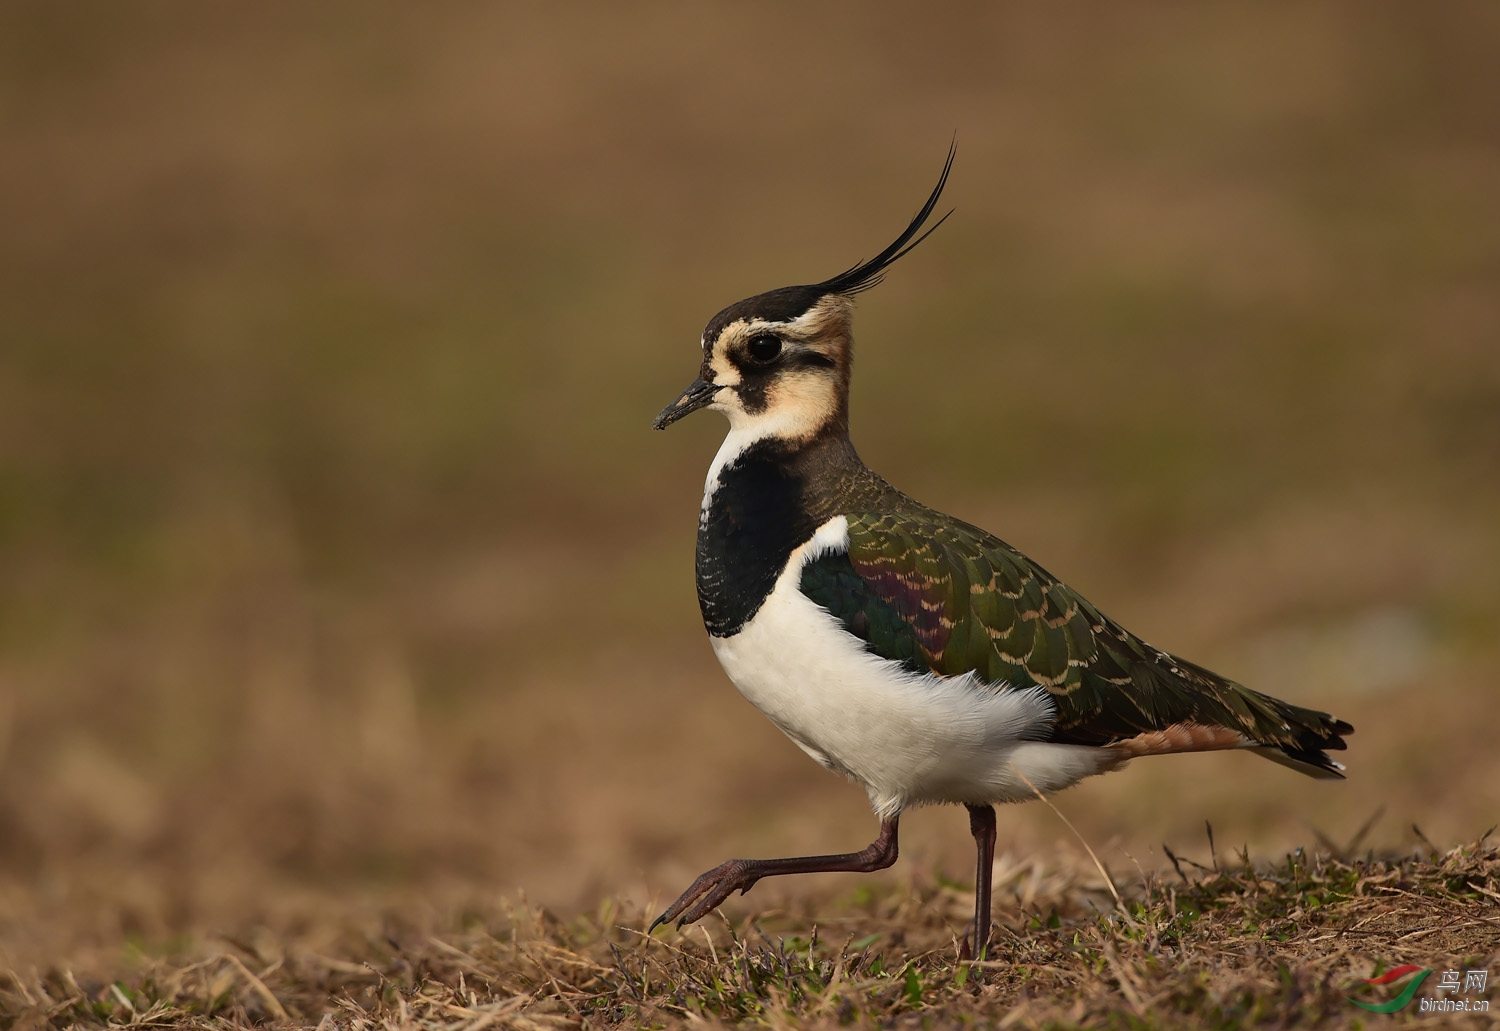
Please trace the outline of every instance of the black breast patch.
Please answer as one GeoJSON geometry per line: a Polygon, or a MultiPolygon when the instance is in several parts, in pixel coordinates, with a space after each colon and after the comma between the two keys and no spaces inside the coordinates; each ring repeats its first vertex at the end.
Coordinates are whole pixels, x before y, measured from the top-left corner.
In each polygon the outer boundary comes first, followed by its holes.
{"type": "Polygon", "coordinates": [[[754,444],[718,475],[719,484],[698,532],[696,556],[697,591],[705,626],[712,637],[733,637],[755,616],[773,589],[794,550],[811,538],[818,526],[804,504],[804,481],[785,465],[779,448],[769,441],[754,444]]]}

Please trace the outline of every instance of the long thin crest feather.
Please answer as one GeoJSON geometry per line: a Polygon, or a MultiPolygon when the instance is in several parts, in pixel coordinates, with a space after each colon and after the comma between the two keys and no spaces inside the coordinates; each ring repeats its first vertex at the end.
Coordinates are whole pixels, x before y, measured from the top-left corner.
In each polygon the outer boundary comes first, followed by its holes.
{"type": "Polygon", "coordinates": [[[916,236],[932,213],[943,191],[956,154],[956,138],[950,146],[940,178],[926,202],[899,237],[873,258],[858,264],[830,279],[816,285],[815,289],[823,293],[851,295],[878,285],[889,267],[930,235],[952,214],[952,209],[918,237],[916,236]]]}

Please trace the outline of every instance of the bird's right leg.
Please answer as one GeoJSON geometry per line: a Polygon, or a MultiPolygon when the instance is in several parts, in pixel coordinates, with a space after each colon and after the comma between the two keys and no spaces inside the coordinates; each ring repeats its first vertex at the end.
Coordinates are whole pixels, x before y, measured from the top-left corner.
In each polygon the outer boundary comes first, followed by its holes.
{"type": "Polygon", "coordinates": [[[991,896],[994,854],[997,837],[995,809],[989,804],[969,804],[970,829],[975,841],[977,854],[976,871],[975,914],[970,936],[961,951],[968,954],[960,958],[984,959],[989,941],[991,922],[991,896]]]}
{"type": "Polygon", "coordinates": [[[883,820],[878,838],[864,849],[857,852],[832,855],[754,860],[732,859],[704,873],[670,906],[652,924],[648,932],[669,921],[677,920],[679,927],[695,922],[718,906],[737,890],[744,893],[763,877],[790,874],[820,872],[872,872],[890,867],[898,857],[898,815],[883,820]]]}

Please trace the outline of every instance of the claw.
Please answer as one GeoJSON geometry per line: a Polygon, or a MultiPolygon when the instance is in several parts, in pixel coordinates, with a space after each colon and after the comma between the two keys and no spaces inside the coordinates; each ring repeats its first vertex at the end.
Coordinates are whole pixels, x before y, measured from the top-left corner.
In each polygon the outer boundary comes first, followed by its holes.
{"type": "Polygon", "coordinates": [[[833,855],[753,860],[732,859],[702,874],[650,926],[648,933],[675,919],[679,929],[700,919],[715,909],[737,890],[743,894],[764,877],[800,873],[827,872],[869,872],[887,868],[896,861],[898,853],[897,835],[898,817],[892,816],[882,821],[880,836],[866,848],[857,852],[833,855]]]}
{"type": "Polygon", "coordinates": [[[648,934],[663,924],[676,920],[679,929],[700,919],[716,908],[736,890],[744,893],[759,880],[761,875],[752,871],[749,862],[741,860],[729,860],[698,877],[651,925],[648,934]]]}

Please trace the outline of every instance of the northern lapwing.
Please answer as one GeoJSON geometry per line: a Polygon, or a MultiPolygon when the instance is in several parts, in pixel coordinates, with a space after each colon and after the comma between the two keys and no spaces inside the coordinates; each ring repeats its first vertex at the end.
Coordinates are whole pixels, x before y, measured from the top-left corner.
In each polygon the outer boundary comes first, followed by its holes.
{"type": "Polygon", "coordinates": [[[984,530],[927,507],[893,487],[861,461],[849,437],[853,301],[942,222],[918,235],[935,209],[954,160],[951,149],[937,185],[904,232],[878,255],[818,284],[778,288],[735,303],[711,318],[703,334],[700,376],[653,421],[659,430],[702,408],[725,414],[730,430],[709,468],[698,524],[695,579],[703,619],[719,662],[742,694],[818,763],[863,785],[881,824],[878,838],[865,849],[845,854],[726,862],[703,874],[651,924],[691,923],[766,876],[824,871],[876,871],[896,862],[900,813],[913,805],[964,804],[978,851],[976,910],[966,955],[983,956],[990,931],[990,883],[996,835],[994,805],[1054,792],[1143,755],[1246,748],[1315,777],[1340,778],[1342,768],[1324,750],[1344,748],[1350,724],[1258,692],[1143,642],[1015,548],[984,530]]]}

